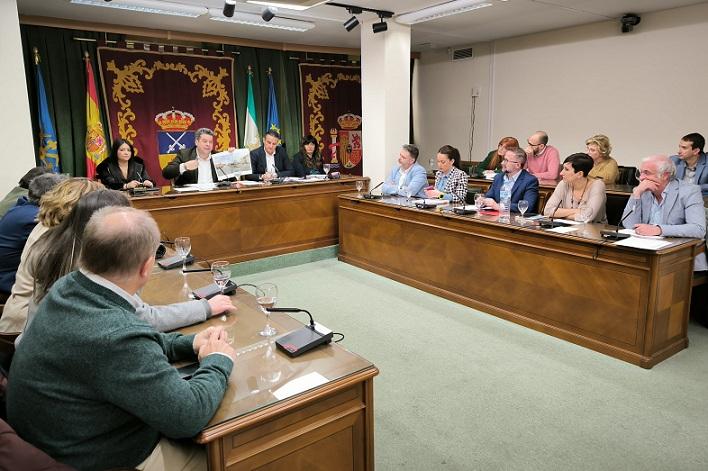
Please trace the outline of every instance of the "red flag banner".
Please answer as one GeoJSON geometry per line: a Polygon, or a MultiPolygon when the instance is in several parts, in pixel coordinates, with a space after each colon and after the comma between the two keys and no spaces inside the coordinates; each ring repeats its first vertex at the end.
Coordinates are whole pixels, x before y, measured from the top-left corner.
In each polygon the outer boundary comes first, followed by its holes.
{"type": "Polygon", "coordinates": [[[344,174],[362,175],[363,149],[362,145],[361,88],[361,73],[358,67],[300,64],[302,116],[304,135],[311,134],[318,140],[324,161],[332,165],[332,171],[338,171],[344,174]]]}
{"type": "Polygon", "coordinates": [[[237,146],[237,126],[233,88],[233,57],[215,57],[99,47],[98,54],[105,101],[110,124],[111,138],[123,138],[133,143],[137,153],[145,162],[148,173],[160,185],[169,184],[161,175],[161,170],[179,149],[194,146],[194,131],[203,127],[212,129],[215,133],[215,150],[222,150],[237,146]]]}

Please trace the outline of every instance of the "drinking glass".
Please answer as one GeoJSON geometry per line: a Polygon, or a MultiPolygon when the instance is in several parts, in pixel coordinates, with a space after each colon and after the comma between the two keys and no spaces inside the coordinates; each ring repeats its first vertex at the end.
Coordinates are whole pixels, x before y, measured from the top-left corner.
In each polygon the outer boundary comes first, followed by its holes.
{"type": "Polygon", "coordinates": [[[331,167],[331,164],[327,163],[324,163],[323,166],[323,170],[325,173],[325,175],[328,175],[331,167]]]}
{"type": "Polygon", "coordinates": [[[482,210],[483,201],[484,199],[484,195],[480,192],[481,193],[476,193],[474,198],[476,207],[477,207],[477,210],[480,211],[482,210]]]}
{"type": "Polygon", "coordinates": [[[231,269],[229,261],[214,261],[211,266],[211,270],[214,281],[219,287],[223,296],[224,290],[231,276],[231,269]]]}
{"type": "Polygon", "coordinates": [[[520,213],[521,213],[521,219],[524,220],[524,215],[527,210],[529,206],[529,204],[527,200],[520,200],[517,205],[520,213]]]}
{"type": "Polygon", "coordinates": [[[361,194],[362,188],[363,190],[364,182],[360,180],[359,180],[356,183],[356,188],[358,193],[361,194]]]}
{"type": "Polygon", "coordinates": [[[178,255],[182,257],[183,263],[183,273],[186,269],[186,260],[191,250],[191,239],[188,237],[177,237],[175,240],[175,249],[178,255]]]}
{"type": "Polygon", "coordinates": [[[412,195],[412,190],[411,186],[405,186],[404,188],[404,192],[406,196],[407,207],[408,206],[410,206],[410,199],[412,195]]]}
{"type": "Polygon", "coordinates": [[[257,297],[257,301],[262,311],[266,316],[266,324],[262,331],[258,333],[262,336],[267,337],[274,336],[278,331],[270,325],[270,313],[266,308],[272,308],[276,304],[278,291],[276,285],[272,283],[265,283],[260,285],[256,289],[257,297]]]}

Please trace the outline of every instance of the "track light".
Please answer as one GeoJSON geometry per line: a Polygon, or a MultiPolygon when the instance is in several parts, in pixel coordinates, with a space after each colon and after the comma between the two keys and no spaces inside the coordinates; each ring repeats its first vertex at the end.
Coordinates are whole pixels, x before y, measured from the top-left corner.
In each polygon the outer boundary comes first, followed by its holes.
{"type": "Polygon", "coordinates": [[[225,0],[225,3],[223,9],[223,15],[230,18],[233,17],[235,11],[235,7],[236,1],[234,0],[225,0]]]}
{"type": "Polygon", "coordinates": [[[266,22],[270,21],[276,16],[277,12],[277,8],[273,7],[266,7],[263,11],[261,15],[262,19],[266,22]]]}
{"type": "Polygon", "coordinates": [[[379,23],[373,23],[372,26],[373,33],[378,33],[387,31],[387,24],[384,20],[382,16],[379,23]]]}
{"type": "Polygon", "coordinates": [[[359,25],[359,22],[355,15],[350,18],[343,25],[348,33],[351,31],[359,25]]]}

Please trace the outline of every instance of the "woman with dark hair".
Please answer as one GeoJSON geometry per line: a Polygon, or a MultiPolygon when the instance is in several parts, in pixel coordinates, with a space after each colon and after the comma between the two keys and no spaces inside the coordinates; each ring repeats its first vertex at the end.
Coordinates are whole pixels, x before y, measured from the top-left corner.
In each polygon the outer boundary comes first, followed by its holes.
{"type": "Polygon", "coordinates": [[[324,174],[322,157],[319,151],[319,145],[316,139],[311,135],[306,135],[302,140],[299,152],[292,157],[294,173],[298,177],[305,177],[306,175],[317,174],[324,174]]]}
{"type": "Polygon", "coordinates": [[[605,185],[602,179],[591,178],[589,175],[594,165],[593,159],[586,153],[576,153],[567,157],[564,162],[560,174],[562,178],[544,208],[544,215],[559,218],[564,218],[582,222],[592,222],[607,223],[606,210],[606,200],[605,185]]]}
{"type": "Polygon", "coordinates": [[[490,151],[484,160],[477,165],[475,173],[476,176],[482,176],[485,171],[492,171],[496,173],[501,172],[501,162],[507,150],[513,150],[519,147],[519,144],[517,139],[513,137],[504,137],[499,141],[498,148],[490,151]]]}
{"type": "MultiPolygon", "coordinates": [[[[77,269],[82,238],[86,225],[94,213],[99,209],[110,206],[132,206],[126,194],[114,190],[100,189],[87,194],[81,198],[68,216],[57,226],[51,229],[35,245],[29,259],[34,275],[34,292],[28,310],[27,322],[25,329],[29,328],[37,306],[58,279],[77,269]]],[[[135,294],[134,303],[137,317],[148,323],[158,331],[167,331],[204,321],[210,317],[234,309],[228,296],[218,295],[208,300],[198,300],[161,306],[149,306],[135,294]]]]}
{"type": "Polygon", "coordinates": [[[434,189],[426,189],[426,196],[429,198],[438,198],[447,200],[456,203],[465,202],[467,193],[468,175],[458,168],[461,160],[459,150],[449,145],[445,145],[439,149],[436,159],[438,168],[436,173],[434,189]]]}
{"type": "Polygon", "coordinates": [[[144,161],[135,155],[135,150],[132,144],[126,140],[122,139],[117,139],[113,144],[109,157],[99,164],[96,169],[96,173],[100,181],[108,188],[115,190],[127,190],[142,186],[150,188],[154,186],[154,182],[151,181],[145,167],[144,161]]]}

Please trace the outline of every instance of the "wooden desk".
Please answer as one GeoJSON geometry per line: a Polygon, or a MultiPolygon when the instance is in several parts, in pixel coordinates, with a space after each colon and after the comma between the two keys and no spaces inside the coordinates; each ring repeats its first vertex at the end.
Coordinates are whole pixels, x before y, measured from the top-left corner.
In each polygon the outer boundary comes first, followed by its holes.
{"type": "Polygon", "coordinates": [[[237,262],[338,244],[337,209],[337,195],[356,191],[356,180],[363,180],[367,189],[369,178],[344,177],[338,180],[310,183],[293,183],[264,186],[251,186],[240,189],[217,190],[208,192],[172,193],[150,196],[134,197],[132,201],[135,208],[148,210],[157,222],[164,237],[170,239],[180,236],[190,236],[192,243],[192,252],[198,257],[212,261],[219,259],[237,262]]]}
{"type": "MultiPolygon", "coordinates": [[[[267,340],[258,334],[265,323],[265,318],[258,307],[253,296],[239,289],[232,299],[239,309],[234,315],[216,317],[202,324],[180,330],[185,333],[196,333],[211,325],[224,326],[228,331],[238,355],[225,397],[212,420],[196,440],[206,445],[210,471],[263,469],[284,471],[325,469],[374,470],[373,425],[373,379],[379,372],[373,364],[335,344],[319,348],[292,360],[275,348],[274,340],[267,340]],[[326,383],[279,400],[275,395],[281,387],[310,373],[322,374],[326,383]]],[[[162,271],[156,267],[152,278],[142,293],[142,299],[154,305],[186,300],[188,291],[211,283],[209,273],[187,274],[188,289],[180,270],[162,271]]],[[[284,314],[273,314],[271,324],[283,333],[302,327],[301,323],[284,314]]]]}
{"type": "Polygon", "coordinates": [[[614,246],[599,236],[600,225],[587,224],[581,228],[583,237],[546,232],[536,228],[496,222],[496,216],[459,216],[359,199],[354,196],[341,196],[339,213],[340,235],[339,259],[429,292],[643,367],[649,368],[688,346],[687,327],[694,253],[703,241],[688,239],[674,239],[671,245],[656,252],[614,246]]]}

